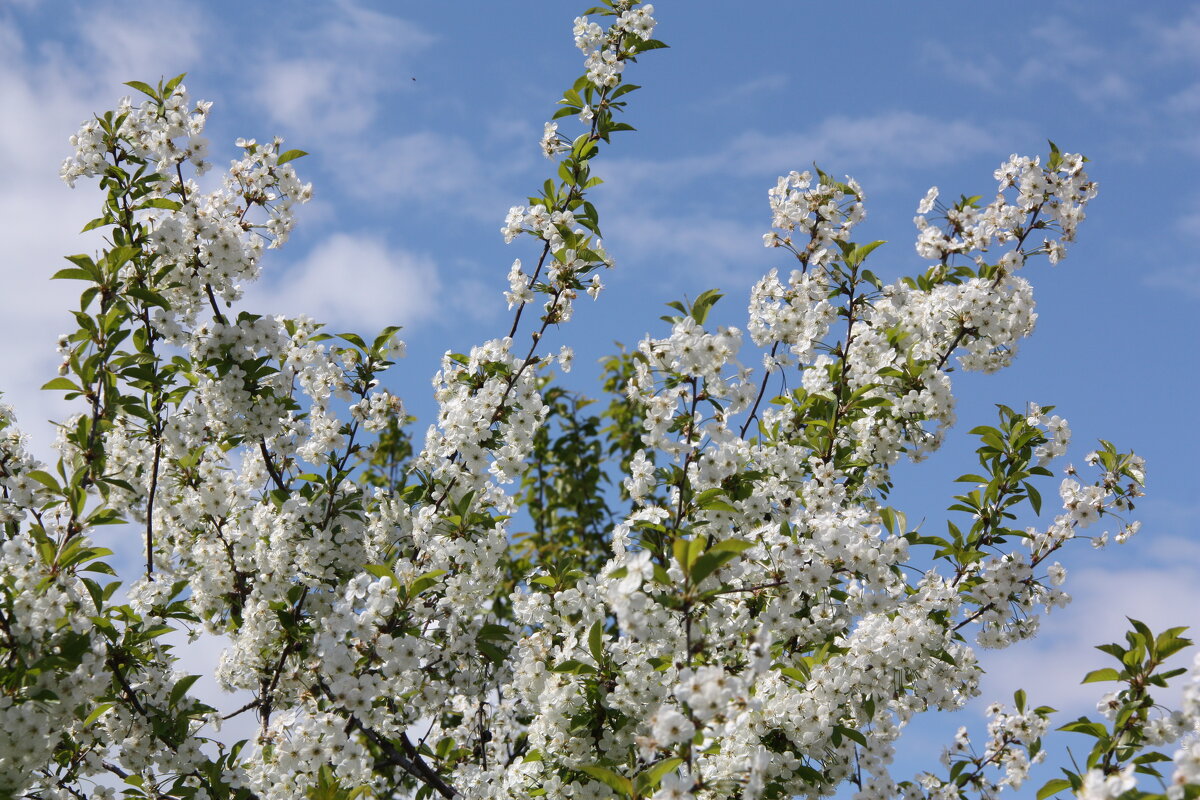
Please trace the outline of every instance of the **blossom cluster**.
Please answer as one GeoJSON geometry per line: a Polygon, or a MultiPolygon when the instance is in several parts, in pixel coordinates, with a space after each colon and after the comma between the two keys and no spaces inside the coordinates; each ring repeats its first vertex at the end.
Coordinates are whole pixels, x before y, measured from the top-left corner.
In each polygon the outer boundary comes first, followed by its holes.
{"type": "MultiPolygon", "coordinates": [[[[954,420],[953,369],[1003,369],[1036,321],[1031,284],[1015,272],[1036,254],[1060,261],[1095,190],[1079,156],[1052,151],[1048,161],[1013,157],[997,171],[998,199],[982,209],[965,200],[931,223],[936,189],[918,207],[919,274],[885,283],[868,260],[882,243],[856,244],[866,196],[856,181],[792,171],[768,192],[773,228],[763,242],[796,260],[754,284],[745,329],[708,323],[716,291],[677,304],[666,334],[647,337],[619,364],[609,428],[580,427],[587,470],[606,478],[605,455],[628,466],[607,496],[583,498],[607,512],[593,529],[569,514],[584,476],[539,480],[556,405],[546,368],[569,369],[573,350],[544,351],[582,291],[597,298],[608,258],[590,201],[591,159],[617,130],[626,63],[657,44],[652,5],[613,0],[573,26],[587,72],[564,96],[558,116],[585,127],[572,139],[548,122],[539,146],[558,164],[558,182],[506,214],[502,237],[534,246],[507,274],[511,330],[459,353],[447,352],[432,383],[438,411],[418,445],[404,434],[405,403],[382,383],[403,348],[391,327],[374,337],[326,334],[315,321],[234,311],[245,283],[257,279],[264,251],[287,240],[295,207],[311,197],[279,142],[237,141],[241,153],[209,194],[184,173],[204,171],[206,103],[193,103],[178,78],[82,126],[61,175],[70,183],[105,173],[109,198],[96,226],[112,226],[117,245],[59,276],[89,282],[76,330],[62,339],[63,373],[52,384],[84,407],[59,427],[57,471],[34,462],[0,406],[0,632],[7,672],[0,686],[0,791],[18,797],[105,796],[100,776],[166,798],[360,796],[704,800],[828,796],[850,781],[861,799],[959,797],[962,785],[928,775],[901,785],[889,773],[896,743],[915,713],[960,708],[979,691],[978,647],[1004,647],[1037,631],[1037,613],[1065,603],[1065,568],[1050,558],[1100,519],[1121,519],[1121,541],[1137,529],[1124,519],[1145,480],[1142,459],[1105,443],[1086,460],[1101,473],[1091,484],[1071,467],[1058,485],[1062,508],[1048,527],[1010,528],[1016,506],[1041,504],[1033,487],[1068,450],[1071,428],[1049,408],[1000,409],[998,425],[978,428],[980,473],[967,476],[947,535],[912,526],[888,501],[896,462],[933,452],[954,420]],[[196,700],[164,633],[174,628],[222,642],[216,683],[252,701],[225,714],[196,700]],[[119,596],[103,551],[87,544],[94,526],[125,521],[145,550],[145,569],[119,596]],[[232,748],[216,734],[222,718],[253,713],[257,730],[232,748]],[[523,315],[540,294],[546,298],[536,322],[523,315]]],[[[1024,781],[1046,724],[1044,709],[996,708],[982,754],[962,735],[948,759],[981,767],[972,785],[986,795],[1024,781]]],[[[1177,785],[1196,784],[1196,743],[1188,740],[1175,758],[1177,785]]],[[[1125,789],[1125,773],[1110,771],[1083,782],[1097,796],[1125,789]]],[[[1151,735],[1161,744],[1183,731],[1175,717],[1151,735]]],[[[1180,721],[1200,717],[1191,688],[1180,721]]]]}
{"type": "Polygon", "coordinates": [[[650,4],[639,5],[629,0],[624,0],[617,5],[619,16],[607,31],[597,23],[589,20],[586,16],[575,18],[573,32],[576,46],[584,53],[587,80],[598,88],[617,86],[625,64],[620,52],[623,47],[636,52],[637,42],[651,39],[657,21],[653,18],[654,7],[650,4]],[[626,37],[632,37],[632,44],[626,37]]]}
{"type": "Polygon", "coordinates": [[[209,101],[191,101],[185,86],[177,82],[161,101],[151,98],[135,106],[130,98],[124,98],[109,118],[114,117],[121,122],[114,129],[106,131],[99,118],[86,121],[70,139],[74,153],[62,163],[59,176],[71,186],[81,177],[93,177],[103,173],[109,163],[110,151],[116,138],[131,147],[131,154],[153,164],[156,171],[164,175],[172,173],[185,162],[190,162],[201,175],[211,166],[205,159],[210,142],[202,135],[211,105],[209,101]]]}

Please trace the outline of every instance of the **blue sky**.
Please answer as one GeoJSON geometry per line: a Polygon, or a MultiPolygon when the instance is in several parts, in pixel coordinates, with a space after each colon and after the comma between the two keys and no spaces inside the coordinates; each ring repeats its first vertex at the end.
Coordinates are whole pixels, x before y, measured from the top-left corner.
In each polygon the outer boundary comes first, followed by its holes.
{"type": "MultiPolygon", "coordinates": [[[[991,193],[993,169],[1011,153],[1044,154],[1047,139],[1088,156],[1100,190],[1065,264],[1029,267],[1039,303],[1039,327],[1010,370],[995,376],[958,376],[960,430],[991,421],[994,402],[1056,404],[1075,430],[1075,461],[1101,436],[1146,456],[1150,479],[1142,534],[1120,550],[1070,552],[1072,606],[1046,620],[1044,638],[990,657],[985,699],[1009,695],[1017,685],[1073,714],[1089,710],[1098,689],[1074,684],[1104,657],[1088,648],[1118,636],[1126,613],[1158,626],[1200,623],[1200,547],[1191,522],[1200,510],[1195,462],[1200,270],[1200,6],[1190,3],[1136,4],[1106,0],[997,4],[857,2],[853,3],[666,1],[656,4],[657,36],[672,45],[631,67],[627,78],[641,85],[626,117],[640,132],[619,136],[593,169],[608,182],[594,192],[609,250],[618,262],[598,303],[581,302],[574,321],[551,338],[578,351],[571,384],[592,392],[595,358],[660,328],[664,302],[715,287],[725,290],[718,321],[742,326],[749,287],[766,269],[787,264],[760,243],[770,221],[765,194],[778,175],[816,163],[831,174],[856,176],[867,192],[868,217],[859,238],[890,241],[871,258],[885,278],[922,269],[912,246],[914,208],[931,184],[948,196],[991,193]]],[[[36,389],[55,369],[54,337],[66,329],[73,288],[47,282],[65,254],[95,249],[97,241],[75,234],[102,201],[93,186],[68,190],[56,177],[70,135],[82,120],[131,92],[120,83],[187,72],[192,96],[215,101],[208,130],[218,165],[234,156],[234,138],[279,136],[312,154],[296,164],[316,190],[286,248],[267,257],[264,282],[248,291],[247,306],[261,313],[308,313],[342,331],[403,324],[410,351],[391,381],[425,427],[432,408],[428,381],[445,349],[461,350],[507,330],[502,292],[511,259],[531,254],[499,236],[502,219],[550,174],[536,143],[560,93],[582,69],[569,29],[585,4],[556,0],[519,4],[381,2],[277,3],[6,0],[0,7],[0,265],[6,286],[0,297],[0,386],[42,452],[53,435],[43,420],[65,410],[36,389]]],[[[957,475],[971,470],[971,442],[961,431],[935,459],[903,474],[896,496],[913,517],[937,526],[957,475]]],[[[960,721],[920,728],[916,748],[935,754],[960,721]]]]}

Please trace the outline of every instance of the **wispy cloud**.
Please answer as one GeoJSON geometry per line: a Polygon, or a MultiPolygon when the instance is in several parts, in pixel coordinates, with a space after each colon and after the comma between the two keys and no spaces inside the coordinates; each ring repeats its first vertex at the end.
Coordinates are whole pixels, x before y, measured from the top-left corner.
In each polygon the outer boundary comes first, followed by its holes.
{"type": "MultiPolygon", "coordinates": [[[[1019,686],[1028,689],[1034,702],[1050,701],[1066,715],[1087,712],[1107,688],[1094,684],[1080,685],[1086,672],[1108,665],[1112,658],[1094,649],[1097,645],[1124,640],[1124,632],[1129,629],[1128,617],[1142,621],[1156,631],[1179,625],[1200,626],[1200,585],[1195,581],[1196,545],[1188,538],[1157,535],[1153,543],[1141,542],[1134,564],[1116,547],[1095,565],[1070,572],[1066,588],[1074,597],[1072,604],[1043,618],[1041,635],[1034,640],[991,655],[989,673],[982,684],[983,700],[1005,699],[1019,686]],[[1038,664],[1035,680],[1031,678],[1029,664],[1038,664]]],[[[1187,664],[1186,656],[1176,656],[1180,664],[1187,664]]],[[[1163,697],[1159,701],[1168,702],[1178,698],[1163,697]]]]}
{"type": "Polygon", "coordinates": [[[1140,275],[1143,285],[1157,289],[1163,289],[1185,297],[1200,298],[1200,262],[1188,254],[1194,252],[1195,244],[1200,242],[1200,195],[1193,195],[1181,208],[1167,228],[1179,239],[1188,242],[1190,246],[1173,248],[1161,258],[1155,260],[1155,265],[1140,275]]]}
{"type": "Polygon", "coordinates": [[[637,253],[640,264],[652,265],[653,269],[638,276],[638,280],[649,286],[697,286],[697,280],[707,281],[709,287],[726,288],[743,285],[757,278],[765,269],[754,265],[762,253],[762,226],[703,214],[687,215],[652,214],[618,211],[606,215],[606,233],[620,245],[615,255],[621,266],[621,252],[637,253]]]}
{"type": "Polygon", "coordinates": [[[868,195],[911,178],[911,173],[1006,151],[1005,130],[964,120],[946,120],[910,111],[896,110],[861,116],[832,115],[803,130],[791,132],[744,131],[712,150],[663,158],[606,160],[599,171],[604,176],[605,233],[624,250],[641,254],[643,261],[656,264],[653,274],[667,284],[700,276],[709,284],[727,288],[755,280],[766,269],[761,237],[770,223],[765,198],[776,177],[792,170],[811,169],[813,162],[837,175],[849,174],[863,181],[868,195]],[[743,191],[737,198],[753,197],[753,204],[739,203],[735,214],[729,214],[730,178],[739,186],[755,185],[751,195],[743,191]],[[718,184],[727,188],[725,194],[715,195],[703,188],[718,184]]]}
{"type": "Polygon", "coordinates": [[[282,29],[278,46],[262,55],[256,72],[260,76],[251,89],[252,102],[266,111],[272,121],[294,134],[303,133],[307,140],[333,145],[339,136],[365,131],[377,117],[386,96],[406,87],[405,68],[437,39],[411,22],[343,0],[333,5],[314,7],[314,14],[304,16],[304,24],[282,29]]]}
{"type": "Polygon", "coordinates": [[[202,6],[175,0],[135,0],[131,2],[93,4],[84,7],[87,11],[73,16],[77,35],[90,52],[88,60],[92,79],[112,89],[129,80],[140,80],[152,83],[191,70],[207,56],[205,47],[212,33],[211,24],[202,6]]]}
{"type": "Polygon", "coordinates": [[[946,120],[910,111],[899,110],[857,117],[839,115],[827,117],[809,129],[795,132],[747,131],[729,140],[725,145],[711,152],[651,160],[613,159],[605,163],[605,171],[612,176],[610,182],[629,196],[645,197],[647,193],[672,195],[691,182],[716,176],[751,177],[772,182],[777,175],[810,167],[814,162],[837,173],[849,173],[861,178],[868,173],[878,181],[916,169],[924,170],[1003,150],[1003,132],[965,120],[946,120]]]}
{"type": "Polygon", "coordinates": [[[1062,16],[1050,16],[1014,43],[1007,42],[1002,55],[981,51],[977,44],[969,48],[949,45],[941,41],[927,41],[922,48],[923,58],[932,67],[954,81],[992,93],[1003,94],[1016,90],[1024,92],[1036,87],[1045,90],[1048,86],[1072,94],[1079,100],[1093,106],[1135,100],[1139,93],[1127,73],[1132,53],[1113,53],[1114,45],[1123,51],[1131,47],[1129,42],[1101,42],[1075,20],[1062,16]]]}
{"type": "Polygon", "coordinates": [[[375,147],[346,154],[342,160],[343,166],[353,178],[348,184],[349,191],[358,196],[392,198],[418,202],[422,207],[448,210],[486,220],[495,220],[511,198],[501,193],[494,182],[494,168],[478,155],[471,144],[460,137],[427,131],[422,131],[383,140],[375,147]]]}
{"type": "Polygon", "coordinates": [[[388,325],[402,325],[408,328],[426,323],[440,313],[442,283],[435,262],[430,258],[391,246],[379,237],[338,233],[317,244],[302,261],[249,288],[246,300],[248,305],[287,315],[305,314],[319,321],[333,324],[344,329],[370,332],[388,325]]]}
{"type": "Polygon", "coordinates": [[[779,134],[747,133],[735,141],[729,156],[743,174],[795,169],[797,162],[835,162],[847,169],[927,169],[963,160],[979,153],[996,151],[1002,143],[998,133],[988,128],[966,120],[945,120],[909,111],[894,111],[863,117],[837,116],[826,118],[812,130],[795,134],[779,134]]]}
{"type": "Polygon", "coordinates": [[[1000,88],[1003,65],[999,59],[989,53],[974,52],[968,53],[957,52],[948,44],[940,40],[930,40],[921,46],[921,56],[927,64],[958,82],[990,92],[995,92],[1000,88]]]}
{"type": "MultiPolygon", "coordinates": [[[[88,182],[71,191],[58,178],[59,165],[69,152],[68,136],[95,111],[93,97],[111,73],[131,66],[115,54],[96,70],[87,70],[58,43],[30,48],[15,21],[0,19],[0,104],[7,110],[0,130],[0,174],[4,174],[4,192],[0,194],[0,268],[3,272],[4,291],[0,292],[0,338],[9,344],[0,355],[0,389],[6,402],[13,405],[39,456],[47,459],[54,431],[44,423],[49,418],[64,419],[73,408],[59,399],[60,394],[40,392],[39,387],[55,374],[58,358],[53,349],[57,335],[73,328],[68,311],[76,302],[79,286],[67,281],[51,282],[50,275],[65,264],[65,254],[92,251],[99,245],[98,233],[79,236],[80,227],[99,212],[103,196],[88,182]]],[[[128,36],[150,35],[137,26],[128,36]]],[[[112,86],[105,86],[107,96],[112,94],[112,86]]]]}
{"type": "Polygon", "coordinates": [[[1148,23],[1146,27],[1151,39],[1152,48],[1150,52],[1159,59],[1171,59],[1191,62],[1200,61],[1200,8],[1191,5],[1179,18],[1165,22],[1159,21],[1148,23]]]}
{"type": "Polygon", "coordinates": [[[1188,297],[1200,298],[1200,264],[1173,264],[1168,266],[1155,269],[1145,274],[1143,281],[1145,285],[1154,288],[1167,290],[1188,297]]]}
{"type": "Polygon", "coordinates": [[[749,101],[757,101],[761,99],[762,95],[782,91],[788,86],[790,81],[788,76],[782,73],[771,73],[730,85],[704,97],[703,105],[706,110],[710,110],[715,107],[743,104],[749,101]]]}
{"type": "MultiPolygon", "coordinates": [[[[485,158],[486,136],[477,140],[421,128],[409,120],[402,135],[381,123],[389,114],[388,108],[423,88],[414,81],[417,62],[436,42],[438,38],[411,21],[346,0],[340,0],[282,31],[278,45],[264,52],[257,62],[256,76],[247,100],[296,146],[313,151],[341,190],[358,199],[376,199],[421,211],[453,212],[479,219],[495,220],[512,199],[495,188],[513,164],[485,158]]],[[[501,125],[491,132],[496,138],[510,140],[514,132],[501,125]]],[[[531,151],[537,137],[529,133],[531,151]]]]}
{"type": "Polygon", "coordinates": [[[1165,105],[1168,111],[1179,114],[1193,114],[1200,111],[1200,82],[1196,82],[1169,96],[1166,101],[1165,105]]]}

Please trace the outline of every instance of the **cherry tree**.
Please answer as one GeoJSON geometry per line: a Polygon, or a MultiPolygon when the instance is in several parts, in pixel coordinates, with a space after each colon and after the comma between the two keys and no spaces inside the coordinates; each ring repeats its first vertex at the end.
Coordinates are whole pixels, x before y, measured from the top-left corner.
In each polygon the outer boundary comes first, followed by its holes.
{"type": "MultiPolygon", "coordinates": [[[[745,330],[708,323],[717,291],[675,305],[666,330],[605,361],[602,404],[554,384],[552,368],[570,368],[571,349],[549,343],[567,335],[576,302],[604,302],[602,274],[615,264],[601,243],[592,163],[628,125],[618,119],[635,95],[626,68],[656,48],[654,7],[631,0],[609,0],[573,22],[585,72],[565,93],[540,142],[552,175],[527,203],[510,208],[500,233],[524,248],[507,273],[511,326],[465,353],[447,353],[435,380],[437,419],[415,439],[402,400],[381,383],[404,346],[393,327],[374,335],[332,334],[310,318],[273,316],[241,307],[242,289],[293,229],[293,210],[312,194],[294,167],[303,152],[248,140],[212,192],[195,180],[210,167],[204,131],[211,104],[193,99],[181,80],[128,84],[140,95],[82,124],[61,175],[70,184],[97,179],[105,202],[86,228],[103,231],[105,247],[53,275],[83,284],[74,331],[60,339],[61,373],[45,385],[78,405],[58,427],[55,465],[29,455],[10,408],[0,409],[0,795],[21,798],[339,798],[370,797],[775,798],[831,795],[848,782],[862,799],[987,797],[1023,785],[1052,715],[1019,692],[1011,706],[996,704],[980,747],[962,730],[936,765],[916,776],[892,776],[893,746],[915,713],[961,707],[979,692],[977,648],[1000,648],[1037,634],[1039,612],[1067,602],[1061,554],[1082,539],[1133,536],[1132,511],[1145,479],[1141,458],[1101,441],[1083,474],[1054,475],[1071,431],[1052,407],[1000,408],[995,423],[972,430],[980,445],[944,528],[912,524],[888,501],[895,463],[934,452],[954,422],[953,371],[1004,369],[1036,320],[1029,270],[1063,259],[1096,189],[1077,153],[1007,158],[994,173],[995,191],[945,202],[935,187],[918,204],[916,248],[925,269],[887,284],[871,268],[881,243],[854,240],[866,203],[859,183],[818,171],[783,175],[768,193],[772,229],[763,237],[781,264],[751,287],[745,330]],[[203,703],[164,636],[177,630],[222,641],[217,683],[251,700],[222,710],[203,703]],[[139,575],[117,575],[92,533],[108,524],[128,524],[143,560],[139,575]],[[254,736],[233,744],[220,736],[221,722],[246,714],[257,720],[254,736]],[[1048,488],[1058,509],[1032,526],[1048,488]]],[[[1046,784],[1039,795],[1200,797],[1200,671],[1192,671],[1180,711],[1163,711],[1149,693],[1187,670],[1163,664],[1188,644],[1180,627],[1157,634],[1135,621],[1124,643],[1101,647],[1119,663],[1085,677],[1119,686],[1101,700],[1102,722],[1083,718],[1064,726],[1095,740],[1086,761],[1046,784]]]]}

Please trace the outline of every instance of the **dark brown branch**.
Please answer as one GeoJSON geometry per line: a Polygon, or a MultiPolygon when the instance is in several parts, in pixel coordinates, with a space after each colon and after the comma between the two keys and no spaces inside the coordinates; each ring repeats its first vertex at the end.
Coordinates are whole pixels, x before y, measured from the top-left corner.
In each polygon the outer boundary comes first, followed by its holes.
{"type": "Polygon", "coordinates": [[[280,491],[287,492],[288,488],[283,481],[281,476],[277,470],[267,448],[264,436],[259,438],[259,444],[260,452],[269,475],[276,486],[280,491]]]}
{"type": "Polygon", "coordinates": [[[147,500],[145,536],[146,554],[146,574],[148,579],[153,573],[154,540],[153,529],[153,520],[154,508],[158,484],[161,455],[161,435],[156,435],[150,485],[147,500]]]}
{"type": "Polygon", "coordinates": [[[446,798],[459,797],[459,792],[452,787],[425,762],[415,750],[405,734],[402,738],[402,744],[411,757],[400,752],[390,740],[365,725],[351,713],[348,720],[351,727],[360,731],[382,752],[387,762],[401,769],[413,777],[422,781],[446,798]]]}
{"type": "MultiPolygon", "coordinates": [[[[740,431],[739,436],[744,439],[747,432],[751,424],[757,417],[757,412],[760,404],[765,394],[771,374],[770,370],[765,370],[758,394],[748,417],[740,431]]],[[[776,341],[771,350],[770,355],[772,359],[776,356],[780,343],[776,341]]]]}

